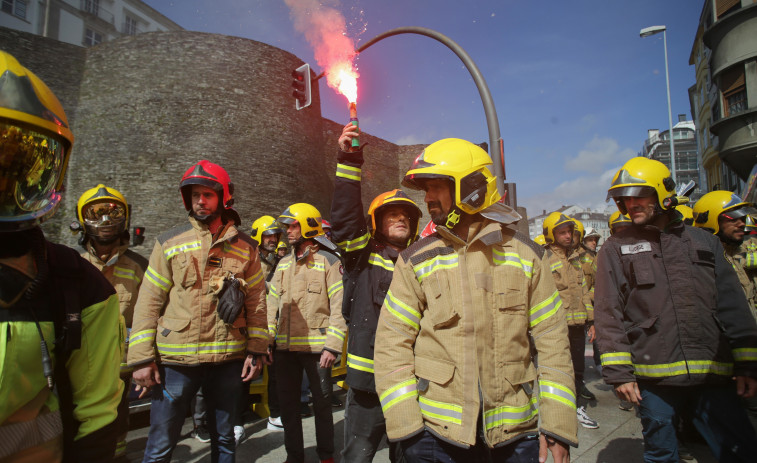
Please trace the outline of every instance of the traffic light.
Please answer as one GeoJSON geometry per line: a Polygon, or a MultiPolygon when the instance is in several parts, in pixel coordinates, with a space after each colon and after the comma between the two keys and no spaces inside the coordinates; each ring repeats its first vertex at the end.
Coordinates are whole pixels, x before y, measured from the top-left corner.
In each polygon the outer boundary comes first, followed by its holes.
{"type": "Polygon", "coordinates": [[[294,88],[293,95],[296,100],[296,109],[299,110],[304,108],[310,105],[312,101],[311,94],[311,88],[310,69],[309,64],[306,63],[293,71],[292,76],[294,79],[292,86],[294,88]]]}

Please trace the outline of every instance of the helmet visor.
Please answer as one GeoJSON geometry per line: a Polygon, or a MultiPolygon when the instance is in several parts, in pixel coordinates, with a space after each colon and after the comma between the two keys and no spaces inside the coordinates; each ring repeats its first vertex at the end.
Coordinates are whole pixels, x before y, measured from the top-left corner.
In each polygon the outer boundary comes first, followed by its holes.
{"type": "Polygon", "coordinates": [[[102,225],[111,222],[119,222],[126,219],[126,210],[123,204],[109,200],[105,200],[87,204],[82,210],[82,215],[85,221],[85,223],[93,225],[102,225]]]}
{"type": "Polygon", "coordinates": [[[745,206],[731,210],[724,211],[721,215],[727,219],[734,220],[748,216],[753,216],[757,215],[757,209],[751,206],[745,206]]]}
{"type": "Polygon", "coordinates": [[[25,229],[24,223],[36,223],[52,212],[60,200],[60,194],[55,190],[65,166],[66,147],[60,140],[26,127],[0,120],[0,229],[25,229]]]}
{"type": "Polygon", "coordinates": [[[610,198],[614,198],[618,199],[622,197],[648,197],[652,196],[656,193],[653,187],[646,186],[627,186],[623,187],[611,188],[608,193],[606,200],[609,200],[610,198]]]}

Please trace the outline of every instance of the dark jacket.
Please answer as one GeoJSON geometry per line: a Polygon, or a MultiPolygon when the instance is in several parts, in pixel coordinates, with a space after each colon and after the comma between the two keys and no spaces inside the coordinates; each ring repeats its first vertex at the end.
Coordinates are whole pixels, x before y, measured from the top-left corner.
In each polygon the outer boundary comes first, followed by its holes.
{"type": "Polygon", "coordinates": [[[392,280],[394,265],[399,253],[371,237],[366,225],[361,198],[361,167],[364,161],[362,151],[348,153],[340,151],[338,155],[338,161],[331,215],[334,240],[342,252],[345,270],[342,312],[345,320],[348,324],[348,358],[346,382],[350,387],[360,390],[375,393],[374,366],[373,362],[375,334],[381,307],[392,280]]]}
{"type": "Polygon", "coordinates": [[[757,329],[735,272],[726,259],[720,241],[708,232],[674,221],[663,231],[653,226],[626,226],[608,239],[598,254],[595,293],[595,319],[605,382],[609,384],[620,384],[633,381],[676,386],[728,382],[733,375],[757,376],[757,329]]]}

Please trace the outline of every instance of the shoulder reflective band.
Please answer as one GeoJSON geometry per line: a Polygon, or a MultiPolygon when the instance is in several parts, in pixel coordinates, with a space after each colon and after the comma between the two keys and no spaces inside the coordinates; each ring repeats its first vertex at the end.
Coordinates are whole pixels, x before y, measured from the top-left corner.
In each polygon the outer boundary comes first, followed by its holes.
{"type": "Polygon", "coordinates": [[[266,329],[262,328],[252,327],[248,327],[247,331],[249,339],[250,338],[268,339],[268,332],[266,329]]]}
{"type": "Polygon", "coordinates": [[[631,356],[630,352],[613,352],[611,353],[600,354],[601,366],[612,365],[632,365],[631,356]]]}
{"type": "Polygon", "coordinates": [[[550,297],[530,309],[529,314],[529,321],[532,328],[539,324],[542,321],[557,313],[562,304],[558,291],[555,291],[550,297]]]}
{"type": "Polygon", "coordinates": [[[394,263],[390,260],[385,259],[376,253],[371,253],[369,257],[368,264],[376,266],[383,268],[389,272],[393,272],[394,268],[394,263]]]}
{"type": "Polygon", "coordinates": [[[325,272],[325,267],[324,263],[320,262],[313,262],[311,266],[308,268],[321,272],[325,272]]]}
{"type": "Polygon", "coordinates": [[[384,303],[389,311],[393,315],[412,327],[416,330],[419,330],[419,325],[421,317],[421,314],[406,304],[402,302],[394,296],[391,290],[388,290],[384,303]]]}
{"type": "Polygon", "coordinates": [[[562,261],[558,261],[558,262],[551,264],[550,269],[553,272],[558,270],[562,268],[563,264],[562,265],[562,261]]]}
{"type": "Polygon", "coordinates": [[[337,338],[342,341],[344,341],[345,337],[345,333],[337,328],[332,326],[329,326],[327,331],[327,335],[331,335],[336,337],[337,338]]]}
{"type": "Polygon", "coordinates": [[[348,179],[357,181],[361,181],[361,168],[338,163],[336,173],[336,177],[340,177],[348,179]]]}
{"type": "Polygon", "coordinates": [[[493,260],[496,265],[507,265],[516,267],[522,269],[525,275],[529,278],[531,278],[533,273],[533,267],[532,262],[522,259],[518,253],[501,251],[496,248],[492,248],[493,252],[493,260]]]}
{"type": "Polygon", "coordinates": [[[136,276],[135,271],[127,268],[120,267],[116,265],[114,268],[114,275],[118,277],[135,281],[138,283],[141,281],[139,277],[136,276]]]}
{"type": "Polygon", "coordinates": [[[145,273],[145,278],[163,291],[168,292],[173,285],[171,281],[161,275],[157,272],[149,265],[145,273]]]}
{"type": "Polygon", "coordinates": [[[197,240],[177,245],[164,250],[164,254],[167,260],[169,260],[174,256],[181,252],[185,252],[195,250],[201,248],[201,241],[197,240]]]}
{"type": "Polygon", "coordinates": [[[576,408],[576,397],[569,387],[563,385],[552,381],[544,380],[539,380],[539,394],[540,398],[548,398],[557,401],[574,409],[576,408]]]}
{"type": "Polygon", "coordinates": [[[744,361],[757,361],[757,349],[753,348],[737,348],[732,350],[732,354],[734,358],[734,360],[739,362],[744,361]]]}
{"type": "Polygon", "coordinates": [[[333,298],[335,294],[342,290],[343,288],[343,281],[340,279],[335,283],[328,287],[328,296],[329,298],[333,298]]]}
{"type": "Polygon", "coordinates": [[[407,399],[415,399],[417,396],[417,388],[415,379],[411,379],[400,383],[390,388],[380,395],[380,400],[383,412],[386,413],[390,408],[398,403],[407,399]]]}
{"type": "Polygon", "coordinates": [[[156,343],[158,351],[161,355],[191,355],[214,354],[224,354],[240,352],[245,350],[246,344],[244,340],[240,341],[214,342],[179,344],[172,344],[156,343]]]}
{"type": "Polygon", "coordinates": [[[319,335],[315,336],[307,336],[297,337],[293,336],[289,338],[289,346],[299,346],[322,347],[325,343],[326,339],[326,335],[319,335]]]}
{"type": "Polygon", "coordinates": [[[263,281],[263,274],[262,269],[259,269],[258,271],[247,279],[245,280],[247,284],[253,286],[263,281]]]}
{"type": "Polygon", "coordinates": [[[149,341],[153,340],[156,336],[157,330],[155,329],[147,329],[149,330],[144,330],[137,332],[131,334],[129,338],[129,346],[131,349],[135,345],[140,343],[149,341]]]}
{"type": "Polygon", "coordinates": [[[372,359],[357,356],[353,354],[348,353],[347,358],[347,367],[353,369],[362,371],[373,374],[374,372],[374,360],[372,359]]]}
{"type": "Polygon", "coordinates": [[[366,247],[368,243],[370,238],[370,233],[365,234],[352,240],[348,240],[342,241],[337,243],[337,246],[342,249],[346,252],[353,252],[362,249],[366,247]]]}
{"type": "Polygon", "coordinates": [[[244,249],[231,244],[226,241],[224,243],[224,252],[240,257],[244,259],[249,260],[250,254],[248,249],[244,249]]]}
{"type": "Polygon", "coordinates": [[[413,267],[418,281],[422,282],[424,278],[438,270],[456,268],[458,265],[458,258],[457,254],[451,254],[447,255],[440,255],[413,267]]]}
{"type": "Polygon", "coordinates": [[[419,403],[422,415],[451,423],[460,425],[462,418],[462,407],[454,404],[450,404],[429,399],[419,395],[419,403]]]}
{"type": "Polygon", "coordinates": [[[528,404],[519,407],[507,406],[499,407],[484,413],[485,429],[489,430],[497,426],[518,424],[526,422],[534,418],[538,413],[535,406],[537,399],[536,397],[532,397],[528,404]]]}

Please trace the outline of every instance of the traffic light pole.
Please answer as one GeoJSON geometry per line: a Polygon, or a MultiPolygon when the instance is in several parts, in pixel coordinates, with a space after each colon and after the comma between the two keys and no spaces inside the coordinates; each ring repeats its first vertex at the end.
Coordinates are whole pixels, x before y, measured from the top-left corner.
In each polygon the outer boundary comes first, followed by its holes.
{"type": "Polygon", "coordinates": [[[500,194],[504,193],[505,170],[504,165],[504,149],[499,126],[498,119],[494,103],[485,80],[475,63],[462,47],[448,37],[434,30],[423,27],[412,26],[392,29],[376,36],[358,48],[355,52],[360,53],[377,42],[385,38],[406,33],[422,35],[435,39],[448,47],[459,57],[470,73],[478,89],[483,104],[488,126],[489,138],[489,150],[493,163],[495,176],[500,180],[497,185],[500,194]]]}

